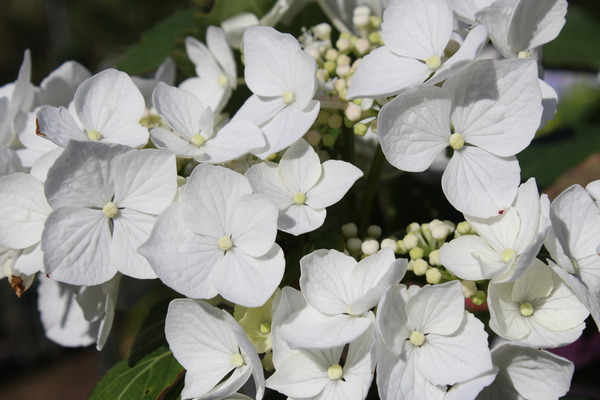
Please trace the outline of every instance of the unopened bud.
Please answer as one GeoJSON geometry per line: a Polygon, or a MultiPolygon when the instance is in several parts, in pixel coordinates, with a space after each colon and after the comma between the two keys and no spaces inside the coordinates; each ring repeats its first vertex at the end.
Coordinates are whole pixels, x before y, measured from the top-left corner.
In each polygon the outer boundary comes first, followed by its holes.
{"type": "Polygon", "coordinates": [[[341,38],[337,40],[336,45],[337,49],[341,52],[346,52],[350,50],[351,48],[351,43],[349,39],[342,38],[340,37],[341,38]]]}
{"type": "Polygon", "coordinates": [[[305,136],[308,143],[312,145],[312,146],[316,146],[320,143],[322,135],[317,131],[315,130],[310,130],[305,136]]]}
{"type": "Polygon", "coordinates": [[[367,125],[359,123],[354,126],[354,133],[359,136],[363,136],[367,133],[368,129],[367,125]]]}
{"type": "Polygon", "coordinates": [[[461,281],[463,292],[464,297],[466,298],[470,298],[474,296],[476,294],[478,290],[475,282],[473,281],[461,281]]]}
{"type": "Polygon", "coordinates": [[[356,51],[359,56],[362,56],[366,54],[369,50],[371,45],[368,40],[364,39],[365,38],[361,38],[356,41],[355,46],[356,51]]]}
{"type": "Polygon", "coordinates": [[[441,272],[436,268],[429,268],[426,272],[426,281],[430,284],[438,284],[441,282],[442,276],[441,272]]]}
{"type": "Polygon", "coordinates": [[[335,61],[326,61],[323,66],[323,67],[325,70],[330,76],[334,74],[336,70],[337,65],[335,61]]]}
{"type": "Polygon", "coordinates": [[[397,244],[397,253],[402,255],[407,253],[407,249],[406,248],[403,240],[398,240],[396,244],[397,244]]]}
{"type": "Polygon", "coordinates": [[[376,225],[370,225],[367,229],[367,233],[370,238],[376,239],[380,237],[382,232],[382,230],[380,226],[376,225]]]}
{"type": "Polygon", "coordinates": [[[349,120],[354,122],[360,120],[362,115],[362,111],[361,107],[353,103],[347,103],[347,104],[346,108],[344,112],[346,116],[349,120]]]}
{"type": "Polygon", "coordinates": [[[343,91],[343,90],[347,89],[347,83],[346,79],[340,78],[341,79],[337,79],[334,84],[334,87],[337,92],[343,91]]]}
{"type": "Polygon", "coordinates": [[[371,16],[369,21],[372,28],[376,30],[377,30],[381,27],[382,19],[376,16],[371,16]]]}
{"type": "Polygon", "coordinates": [[[439,249],[438,249],[431,251],[429,254],[429,263],[433,266],[441,266],[440,259],[439,260],[440,254],[440,253],[439,249]]]}
{"type": "Polygon", "coordinates": [[[329,133],[322,136],[322,144],[326,147],[332,147],[335,145],[336,137],[333,135],[329,133]]]}
{"type": "Polygon", "coordinates": [[[371,255],[376,253],[379,249],[379,242],[375,240],[367,240],[362,243],[361,248],[362,252],[366,255],[371,255]]]}
{"type": "Polygon", "coordinates": [[[418,245],[418,239],[416,235],[412,233],[409,233],[403,238],[404,248],[408,251],[414,248],[418,245]]]}
{"type": "Polygon", "coordinates": [[[338,67],[340,65],[350,66],[351,64],[351,60],[349,56],[344,54],[340,54],[337,60],[338,67]]]}
{"type": "Polygon", "coordinates": [[[343,235],[347,238],[352,238],[356,237],[358,233],[358,229],[355,223],[348,223],[341,226],[343,235]]]}
{"type": "Polygon", "coordinates": [[[331,48],[327,50],[327,51],[325,54],[325,60],[330,61],[336,61],[339,56],[339,52],[335,49],[331,48]]]}
{"type": "Polygon", "coordinates": [[[429,224],[429,228],[431,232],[431,234],[434,239],[441,240],[445,240],[448,235],[449,235],[450,231],[445,223],[439,220],[435,219],[429,224]]]}
{"type": "Polygon", "coordinates": [[[428,263],[425,260],[421,259],[415,259],[413,263],[413,271],[417,276],[421,276],[425,275],[429,267],[428,263]]]}
{"type": "Polygon", "coordinates": [[[362,28],[368,26],[370,22],[370,18],[371,12],[370,8],[367,6],[359,6],[354,9],[353,18],[353,22],[354,26],[358,28],[362,28]]]}
{"type": "Polygon", "coordinates": [[[305,48],[305,52],[308,54],[316,60],[318,60],[321,58],[321,54],[318,48],[313,46],[305,48]]]}
{"type": "Polygon", "coordinates": [[[471,232],[471,228],[470,224],[466,221],[463,221],[458,224],[456,228],[456,233],[458,233],[460,235],[466,235],[470,233],[471,232]]]}
{"type": "Polygon", "coordinates": [[[337,76],[341,77],[345,77],[349,75],[351,69],[349,65],[338,65],[335,71],[337,76]]]}
{"type": "Polygon", "coordinates": [[[354,237],[349,239],[348,239],[346,243],[346,247],[351,254],[355,254],[359,252],[361,250],[362,242],[359,238],[354,237]]]}
{"type": "Polygon", "coordinates": [[[422,248],[418,247],[413,247],[409,252],[410,258],[415,260],[418,259],[422,259],[424,255],[424,251],[422,248]]]}
{"type": "Polygon", "coordinates": [[[380,34],[376,32],[371,32],[368,36],[368,40],[371,44],[376,45],[378,46],[383,44],[383,42],[382,38],[380,34]]]}
{"type": "Polygon", "coordinates": [[[332,129],[338,129],[342,126],[343,120],[341,116],[337,114],[334,114],[330,116],[327,122],[329,127],[332,129]]]}
{"type": "Polygon", "coordinates": [[[415,222],[413,222],[406,228],[407,233],[414,232],[420,232],[421,226],[421,225],[415,222]]]}
{"type": "Polygon", "coordinates": [[[383,239],[381,243],[381,249],[387,248],[389,247],[390,248],[396,253],[398,249],[397,242],[395,239],[389,238],[385,238],[387,239],[383,239]]]}
{"type": "Polygon", "coordinates": [[[332,30],[331,26],[327,23],[320,23],[313,28],[313,31],[316,37],[321,40],[325,41],[330,39],[332,30]]]}

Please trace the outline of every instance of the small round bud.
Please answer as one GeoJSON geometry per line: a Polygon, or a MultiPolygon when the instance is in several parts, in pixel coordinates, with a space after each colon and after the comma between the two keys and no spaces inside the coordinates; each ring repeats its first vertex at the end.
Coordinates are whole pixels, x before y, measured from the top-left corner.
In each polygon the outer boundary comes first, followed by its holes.
{"type": "Polygon", "coordinates": [[[343,123],[343,118],[338,114],[334,114],[332,115],[331,115],[327,122],[329,127],[332,129],[340,129],[343,123]]]}
{"type": "Polygon", "coordinates": [[[326,125],[329,118],[330,118],[331,114],[329,112],[321,110],[317,116],[317,118],[315,122],[315,124],[322,125],[326,125]]]}
{"type": "Polygon", "coordinates": [[[413,247],[409,252],[410,258],[415,260],[420,259],[422,259],[424,255],[424,251],[422,248],[418,247],[413,247]]]}
{"type": "Polygon", "coordinates": [[[354,237],[347,240],[346,245],[346,247],[350,253],[356,254],[357,253],[361,250],[362,242],[362,240],[358,238],[354,237]]]}
{"type": "Polygon", "coordinates": [[[355,134],[362,137],[363,136],[367,133],[368,129],[367,125],[360,123],[359,123],[354,126],[353,130],[355,134]]]}
{"type": "Polygon", "coordinates": [[[441,282],[442,276],[441,272],[436,268],[429,268],[426,272],[425,277],[426,275],[426,279],[429,284],[438,284],[441,282]]]}
{"type": "Polygon", "coordinates": [[[395,239],[389,238],[385,238],[387,239],[383,239],[381,243],[381,249],[390,247],[394,252],[397,252],[398,249],[397,242],[395,239]]]}
{"type": "Polygon", "coordinates": [[[359,28],[363,28],[369,25],[370,21],[371,9],[367,6],[359,6],[354,9],[353,18],[353,23],[355,27],[359,28]]]}
{"type": "Polygon", "coordinates": [[[330,61],[335,61],[337,60],[339,56],[339,52],[335,49],[331,48],[327,50],[327,51],[325,54],[325,60],[330,61]]]}
{"type": "Polygon", "coordinates": [[[337,92],[340,92],[347,89],[347,83],[346,79],[342,78],[338,79],[337,79],[334,84],[334,87],[337,92]]]}
{"type": "Polygon", "coordinates": [[[355,46],[356,51],[360,57],[364,55],[369,51],[371,45],[367,39],[361,38],[356,41],[355,46]]]}
{"type": "Polygon", "coordinates": [[[481,290],[478,290],[475,295],[471,298],[471,300],[474,304],[479,306],[485,303],[487,299],[487,293],[481,290]]]}
{"type": "Polygon", "coordinates": [[[337,40],[336,45],[337,49],[341,52],[346,52],[350,50],[351,48],[351,43],[349,39],[344,38],[340,37],[341,38],[337,40]]]}
{"type": "Polygon", "coordinates": [[[307,142],[313,146],[317,146],[321,141],[322,134],[315,130],[310,130],[305,136],[307,142]]]}
{"type": "Polygon", "coordinates": [[[420,232],[421,228],[421,225],[415,222],[413,222],[406,228],[407,233],[414,232],[420,232]]]}
{"type": "Polygon", "coordinates": [[[470,298],[476,294],[478,290],[475,282],[473,281],[461,281],[462,288],[463,290],[463,294],[465,298],[470,298]]]}
{"type": "Polygon", "coordinates": [[[470,233],[471,232],[471,228],[470,224],[466,221],[463,221],[459,223],[456,228],[456,233],[458,233],[460,235],[466,235],[470,233]]]}
{"type": "Polygon", "coordinates": [[[322,144],[326,147],[333,147],[335,144],[336,139],[334,135],[328,133],[328,134],[323,135],[322,140],[322,144]]]}
{"type": "Polygon", "coordinates": [[[329,73],[324,69],[318,69],[317,72],[317,78],[318,82],[323,83],[325,83],[329,78],[329,73]]]}
{"type": "Polygon", "coordinates": [[[339,66],[343,65],[346,66],[350,66],[351,64],[351,59],[348,55],[344,54],[340,54],[337,60],[338,67],[339,66]]]}
{"type": "Polygon", "coordinates": [[[327,23],[321,23],[312,28],[315,35],[319,40],[323,40],[324,41],[330,39],[332,30],[331,26],[327,23]]]}
{"type": "Polygon", "coordinates": [[[465,142],[464,137],[459,133],[453,133],[450,137],[449,142],[450,146],[455,150],[459,150],[464,146],[465,142]]]}
{"type": "Polygon", "coordinates": [[[430,265],[435,266],[439,266],[443,265],[440,262],[440,251],[441,250],[437,249],[432,251],[429,253],[429,261],[430,265]]]}
{"type": "Polygon", "coordinates": [[[408,251],[414,248],[418,245],[418,239],[416,235],[412,233],[408,233],[403,239],[404,244],[404,248],[408,251]]]}
{"type": "Polygon", "coordinates": [[[367,240],[362,243],[361,248],[362,252],[366,255],[371,255],[376,253],[379,249],[379,242],[375,240],[367,240]]]}
{"type": "Polygon", "coordinates": [[[319,60],[321,57],[321,53],[317,47],[312,46],[306,48],[305,51],[307,53],[316,60],[319,60]]]}
{"type": "Polygon", "coordinates": [[[343,368],[338,364],[333,364],[333,365],[329,367],[327,372],[330,380],[337,380],[342,378],[343,376],[343,368]]]}
{"type": "Polygon", "coordinates": [[[376,45],[381,45],[384,43],[380,34],[376,32],[371,32],[368,36],[368,40],[371,44],[376,45]]]}
{"type": "Polygon", "coordinates": [[[378,30],[381,26],[382,22],[381,18],[380,18],[376,16],[371,16],[369,22],[370,20],[370,24],[373,29],[378,30]]]}
{"type": "Polygon", "coordinates": [[[360,120],[362,115],[362,111],[361,107],[353,103],[347,103],[346,109],[345,110],[345,114],[348,119],[349,120],[354,122],[360,120]]]}
{"type": "Polygon", "coordinates": [[[424,276],[429,268],[429,265],[425,260],[421,259],[413,259],[414,263],[413,264],[413,272],[418,276],[424,276]]]}
{"type": "Polygon", "coordinates": [[[358,233],[358,229],[356,224],[352,223],[348,223],[341,226],[343,235],[347,238],[351,238],[356,237],[358,233]]]}
{"type": "Polygon", "coordinates": [[[325,70],[330,76],[334,74],[336,70],[337,65],[335,61],[326,61],[323,66],[325,70]]]}
{"type": "Polygon", "coordinates": [[[380,226],[376,225],[371,225],[367,228],[367,232],[368,236],[374,239],[376,239],[380,237],[382,232],[382,230],[380,226]]]}
{"type": "Polygon", "coordinates": [[[396,242],[397,246],[397,253],[400,254],[406,254],[408,250],[405,247],[403,240],[399,240],[396,242]]]}
{"type": "Polygon", "coordinates": [[[436,219],[437,220],[433,220],[429,225],[429,228],[431,232],[431,234],[434,239],[441,240],[445,240],[448,235],[449,235],[450,231],[447,225],[441,221],[436,219]]]}
{"type": "Polygon", "coordinates": [[[349,75],[351,69],[349,65],[338,65],[335,71],[337,76],[341,77],[345,77],[349,75]]]}

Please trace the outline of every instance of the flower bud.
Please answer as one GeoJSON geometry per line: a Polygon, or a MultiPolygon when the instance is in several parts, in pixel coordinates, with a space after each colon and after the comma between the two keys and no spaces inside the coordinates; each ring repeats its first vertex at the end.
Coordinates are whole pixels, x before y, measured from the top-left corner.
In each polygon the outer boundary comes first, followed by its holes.
{"type": "Polygon", "coordinates": [[[385,238],[387,239],[383,239],[381,243],[381,249],[386,248],[390,248],[396,253],[398,249],[397,242],[395,239],[389,238],[385,238]]]}
{"type": "Polygon", "coordinates": [[[418,247],[413,247],[409,252],[410,258],[414,260],[421,259],[422,259],[424,255],[424,251],[422,248],[418,247]]]}
{"type": "Polygon", "coordinates": [[[429,267],[428,263],[425,260],[421,259],[415,259],[413,265],[413,271],[417,276],[421,276],[425,275],[429,267]]]}
{"type": "Polygon", "coordinates": [[[474,296],[477,292],[478,290],[475,282],[473,281],[461,281],[462,288],[463,290],[463,294],[465,298],[470,298],[474,296]]]}
{"type": "Polygon", "coordinates": [[[327,122],[329,127],[332,129],[337,129],[341,128],[343,121],[342,117],[338,114],[334,114],[329,117],[329,118],[327,122]]]}
{"type": "Polygon", "coordinates": [[[341,226],[343,235],[347,238],[352,238],[356,237],[358,233],[358,229],[355,223],[348,223],[341,226]]]}
{"type": "Polygon", "coordinates": [[[344,38],[340,37],[341,38],[337,40],[336,45],[337,49],[341,52],[346,52],[350,50],[351,48],[351,43],[349,39],[344,38]]]}
{"type": "Polygon", "coordinates": [[[320,40],[321,40],[325,41],[330,39],[332,30],[331,26],[327,23],[321,23],[313,27],[313,31],[316,37],[320,40]]]}
{"type": "Polygon", "coordinates": [[[313,146],[317,146],[320,143],[322,135],[318,131],[314,130],[310,130],[305,136],[307,142],[313,146]]]}
{"type": "Polygon", "coordinates": [[[430,268],[425,272],[426,279],[429,284],[438,284],[441,282],[442,276],[441,272],[436,268],[430,268]]]}
{"type": "Polygon", "coordinates": [[[361,38],[356,41],[355,46],[356,51],[359,56],[362,56],[369,52],[370,47],[371,45],[367,39],[361,38]]]}
{"type": "Polygon", "coordinates": [[[367,125],[360,123],[359,123],[354,126],[354,133],[359,136],[363,136],[367,133],[368,129],[367,125]]]}
{"type": "Polygon", "coordinates": [[[458,224],[456,228],[456,232],[459,236],[468,234],[471,232],[471,228],[468,222],[467,221],[463,221],[458,224]]]}
{"type": "Polygon", "coordinates": [[[362,242],[359,238],[354,237],[349,239],[348,239],[346,243],[346,247],[351,254],[355,254],[359,252],[361,250],[362,242]]]}
{"type": "Polygon", "coordinates": [[[339,56],[339,52],[335,49],[331,48],[327,50],[324,57],[326,61],[333,61],[335,62],[339,56]]]}
{"type": "Polygon", "coordinates": [[[369,25],[370,21],[371,11],[368,6],[359,6],[354,9],[353,18],[353,23],[355,27],[359,28],[363,28],[369,25]]]}
{"type": "Polygon", "coordinates": [[[322,144],[326,147],[332,147],[335,145],[336,137],[333,135],[329,133],[322,136],[322,144]]]}
{"type": "Polygon", "coordinates": [[[408,233],[404,238],[403,240],[404,248],[408,251],[414,248],[418,245],[418,239],[416,235],[412,233],[408,233]]]}
{"type": "Polygon", "coordinates": [[[441,264],[439,259],[440,255],[440,253],[439,249],[435,249],[437,250],[434,250],[429,253],[429,263],[433,266],[440,266],[443,264],[441,264]]]}
{"type": "Polygon", "coordinates": [[[353,103],[348,103],[345,110],[345,114],[348,119],[349,120],[354,122],[360,120],[362,115],[362,111],[361,107],[353,103]]]}
{"type": "Polygon", "coordinates": [[[346,89],[347,89],[347,83],[346,79],[340,78],[335,81],[334,86],[335,89],[338,93],[346,89]]]}
{"type": "Polygon", "coordinates": [[[379,242],[375,240],[367,240],[362,243],[361,248],[362,252],[366,255],[371,255],[376,253],[379,249],[379,242]]]}
{"type": "Polygon", "coordinates": [[[374,239],[376,239],[380,237],[382,232],[382,230],[380,226],[376,225],[371,225],[367,228],[367,232],[368,236],[374,239]]]}

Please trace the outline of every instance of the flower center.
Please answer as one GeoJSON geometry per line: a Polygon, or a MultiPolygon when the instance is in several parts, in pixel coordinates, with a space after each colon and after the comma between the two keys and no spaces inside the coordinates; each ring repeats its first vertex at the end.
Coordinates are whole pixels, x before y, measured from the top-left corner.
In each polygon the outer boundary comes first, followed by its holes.
{"type": "Polygon", "coordinates": [[[269,322],[262,322],[259,327],[260,332],[263,334],[267,334],[271,332],[271,323],[269,322]]]}
{"type": "Polygon", "coordinates": [[[435,55],[432,55],[425,61],[426,65],[433,71],[435,71],[440,68],[441,64],[441,60],[439,56],[435,55]]]}
{"type": "Polygon", "coordinates": [[[299,205],[305,203],[306,197],[304,193],[297,192],[296,194],[295,192],[293,199],[294,203],[299,205]]]}
{"type": "Polygon", "coordinates": [[[464,137],[459,133],[454,133],[450,136],[449,143],[450,145],[453,149],[458,150],[462,148],[464,146],[465,142],[464,137]]]}
{"type": "Polygon", "coordinates": [[[231,365],[237,368],[241,367],[246,364],[245,363],[244,357],[241,354],[237,353],[235,354],[233,354],[230,359],[231,365]]]}
{"type": "Polygon", "coordinates": [[[418,331],[413,331],[409,339],[411,343],[415,346],[419,347],[422,346],[425,341],[425,335],[422,333],[418,331]]]}
{"type": "Polygon", "coordinates": [[[233,243],[230,237],[226,236],[222,236],[218,241],[218,245],[221,250],[226,251],[230,250],[233,246],[233,243]]]}
{"type": "Polygon", "coordinates": [[[338,364],[334,364],[328,368],[328,377],[332,380],[337,380],[343,377],[343,368],[338,364]]]}
{"type": "Polygon", "coordinates": [[[517,56],[520,59],[529,58],[531,57],[531,53],[527,51],[520,51],[517,56]]]}
{"type": "Polygon", "coordinates": [[[88,130],[87,132],[87,136],[89,140],[93,141],[97,141],[101,139],[102,137],[101,133],[99,131],[93,130],[88,130]]]}
{"type": "Polygon", "coordinates": [[[529,317],[529,316],[533,315],[534,311],[533,306],[530,304],[532,303],[524,302],[526,303],[521,303],[519,307],[521,315],[525,317],[529,317]]]}
{"type": "Polygon", "coordinates": [[[511,260],[515,255],[516,254],[515,250],[509,248],[503,251],[501,257],[502,257],[502,261],[506,263],[507,262],[511,260]]]}
{"type": "Polygon", "coordinates": [[[202,146],[205,143],[206,139],[202,136],[199,134],[195,134],[191,139],[191,143],[198,147],[202,146]]]}
{"type": "Polygon", "coordinates": [[[218,85],[223,88],[226,87],[226,86],[228,82],[228,78],[223,74],[222,74],[218,76],[216,80],[218,85]]]}
{"type": "Polygon", "coordinates": [[[295,100],[295,94],[291,90],[287,90],[283,93],[282,97],[283,101],[287,104],[290,104],[294,102],[295,100]]]}
{"type": "Polygon", "coordinates": [[[105,204],[102,210],[103,214],[108,218],[113,218],[117,215],[119,211],[117,206],[112,202],[107,202],[109,203],[105,204]]]}

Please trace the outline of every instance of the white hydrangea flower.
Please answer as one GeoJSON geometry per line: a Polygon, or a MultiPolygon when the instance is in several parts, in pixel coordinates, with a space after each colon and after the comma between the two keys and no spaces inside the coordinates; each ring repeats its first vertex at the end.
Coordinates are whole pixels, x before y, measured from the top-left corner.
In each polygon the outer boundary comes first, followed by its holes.
{"type": "Polygon", "coordinates": [[[159,83],[163,82],[168,85],[172,85],[175,83],[176,65],[172,58],[167,58],[160,64],[152,78],[144,78],[136,76],[132,76],[131,78],[133,82],[140,91],[145,101],[145,107],[149,110],[153,108],[152,96],[155,89],[159,83]]]}
{"type": "Polygon", "coordinates": [[[57,107],[61,106],[68,107],[73,99],[78,87],[87,79],[91,77],[89,70],[79,63],[75,61],[67,61],[53,71],[45,78],[42,81],[39,88],[36,88],[35,95],[35,105],[38,106],[48,105],[57,107]]]}
{"type": "Polygon", "coordinates": [[[219,114],[231,96],[232,92],[237,86],[237,77],[236,66],[232,50],[228,44],[223,30],[219,27],[209,26],[206,31],[207,46],[192,37],[187,37],[185,43],[188,56],[196,68],[197,77],[189,78],[181,83],[179,87],[195,95],[205,107],[210,107],[215,115],[219,114]]]}
{"type": "Polygon", "coordinates": [[[494,0],[448,0],[457,18],[462,21],[470,25],[476,24],[475,14],[479,11],[488,6],[494,2],[494,0]]]}
{"type": "Polygon", "coordinates": [[[530,399],[535,400],[557,399],[563,396],[568,392],[574,370],[574,366],[572,362],[564,358],[545,351],[510,343],[502,343],[494,348],[491,353],[494,366],[500,369],[492,384],[483,389],[476,399],[481,400],[530,399]]]}
{"type": "Polygon", "coordinates": [[[97,285],[108,281],[118,272],[141,279],[150,279],[156,277],[147,261],[135,251],[149,236],[157,216],[173,201],[177,190],[175,158],[173,154],[159,150],[133,150],[124,146],[90,142],[71,141],[67,147],[48,172],[45,188],[46,199],[54,209],[47,219],[42,236],[42,247],[46,272],[54,279],[76,285],[97,285]]]}
{"type": "Polygon", "coordinates": [[[83,141],[97,141],[122,144],[134,147],[144,146],[148,141],[149,135],[148,130],[139,124],[145,109],[144,99],[140,92],[127,74],[113,69],[109,69],[99,73],[84,81],[76,91],[71,109],[63,107],[41,106],[37,114],[38,128],[36,133],[50,140],[61,147],[66,147],[70,140],[83,141]]]}
{"type": "Polygon", "coordinates": [[[277,218],[277,210],[274,204],[264,196],[253,194],[250,185],[244,176],[223,167],[201,164],[195,168],[179,196],[178,202],[166,209],[159,218],[147,242],[139,249],[139,253],[146,257],[159,278],[167,285],[189,297],[207,299],[219,294],[228,300],[246,307],[258,307],[264,304],[279,284],[284,272],[285,262],[281,248],[275,243],[277,218]]]}
{"type": "Polygon", "coordinates": [[[540,121],[542,110],[540,90],[537,81],[537,67],[535,61],[511,59],[500,61],[483,60],[475,62],[447,80],[442,87],[429,87],[403,93],[384,106],[379,114],[378,127],[382,149],[389,163],[402,170],[416,172],[425,171],[440,153],[450,147],[455,150],[442,176],[442,188],[450,203],[461,212],[478,217],[489,217],[497,215],[510,206],[515,198],[520,179],[520,168],[515,155],[526,147],[533,138],[540,121]]]}
{"type": "Polygon", "coordinates": [[[165,148],[175,153],[178,157],[193,158],[197,161],[215,164],[232,160],[242,156],[250,151],[263,146],[265,142],[261,131],[256,125],[246,121],[232,121],[214,133],[214,117],[211,108],[205,108],[196,97],[184,90],[169,86],[163,83],[159,83],[154,91],[153,98],[153,103],[157,111],[166,121],[173,130],[157,127],[151,130],[152,141],[158,148],[165,148]]]}
{"type": "Polygon", "coordinates": [[[256,390],[255,400],[262,399],[264,392],[264,377],[261,363],[257,353],[242,329],[229,313],[200,301],[189,299],[177,299],[170,303],[166,318],[165,333],[170,348],[178,362],[186,369],[185,384],[181,394],[182,398],[199,400],[227,398],[239,390],[252,374],[256,390]]]}
{"type": "Polygon", "coordinates": [[[264,158],[291,145],[306,133],[317,117],[320,107],[320,102],[313,99],[317,90],[316,63],[312,57],[303,51],[295,38],[288,34],[283,34],[270,27],[250,27],[244,34],[245,79],[248,87],[254,94],[244,104],[234,117],[234,120],[246,120],[257,124],[262,130],[266,139],[266,145],[253,153],[260,158],[264,158]]]}
{"type": "Polygon", "coordinates": [[[519,278],[511,282],[499,283],[491,282],[488,291],[488,302],[490,314],[490,328],[504,338],[531,346],[544,348],[564,346],[577,340],[585,327],[585,320],[589,314],[587,308],[577,298],[573,292],[551,268],[538,259],[534,259],[531,264],[519,278]]]}
{"type": "Polygon", "coordinates": [[[478,25],[471,30],[457,52],[450,58],[445,57],[445,51],[452,36],[454,24],[453,12],[447,0],[391,0],[383,15],[382,36],[385,45],[376,49],[364,57],[352,78],[347,94],[348,99],[367,97],[375,98],[395,95],[408,88],[428,80],[432,84],[442,81],[458,69],[465,66],[467,61],[473,60],[483,45],[487,37],[487,31],[483,25],[478,25]]]}
{"type": "Polygon", "coordinates": [[[289,355],[276,365],[276,371],[266,382],[267,387],[278,391],[292,398],[308,398],[316,400],[335,400],[339,399],[356,400],[366,399],[373,375],[376,359],[375,355],[376,335],[375,328],[372,324],[365,332],[356,339],[349,343],[347,353],[344,354],[345,345],[332,348],[319,350],[299,350],[289,355]]]}
{"type": "Polygon", "coordinates": [[[587,191],[579,185],[573,185],[560,194],[552,203],[550,217],[552,224],[545,241],[545,246],[548,250],[554,262],[549,262],[557,274],[574,290],[578,297],[588,308],[596,323],[600,326],[600,256],[597,251],[600,241],[600,212],[596,203],[587,191]]]}
{"type": "Polygon", "coordinates": [[[382,339],[382,344],[378,353],[378,368],[377,381],[380,397],[387,399],[401,399],[407,397],[414,399],[442,399],[448,386],[472,379],[493,368],[487,342],[487,336],[480,321],[464,310],[464,299],[461,285],[457,280],[440,285],[419,287],[413,285],[407,289],[403,284],[389,289],[378,306],[377,320],[382,339]]]}
{"type": "Polygon", "coordinates": [[[478,218],[464,215],[472,229],[479,235],[469,235],[461,236],[443,245],[440,251],[440,261],[447,269],[460,278],[472,281],[487,279],[503,280],[517,278],[531,263],[538,253],[543,243],[549,224],[549,201],[546,194],[539,195],[535,180],[532,178],[520,186],[513,204],[500,215],[489,218],[478,218]]]}
{"type": "Polygon", "coordinates": [[[353,258],[335,250],[317,250],[303,257],[300,262],[301,268],[300,286],[307,303],[306,307],[290,315],[281,327],[280,336],[293,348],[327,348],[342,345],[353,341],[367,330],[373,324],[374,314],[370,311],[379,301],[387,289],[401,280],[406,271],[407,262],[404,258],[396,260],[392,250],[387,248],[358,262],[353,258]]]}
{"type": "Polygon", "coordinates": [[[318,156],[312,147],[305,140],[301,139],[286,150],[279,164],[266,162],[254,165],[245,174],[255,192],[266,195],[276,204],[279,209],[278,229],[294,235],[298,235],[315,230],[323,224],[326,216],[326,208],[338,202],[362,175],[362,171],[349,163],[337,160],[329,160],[321,164],[318,156]]]}

